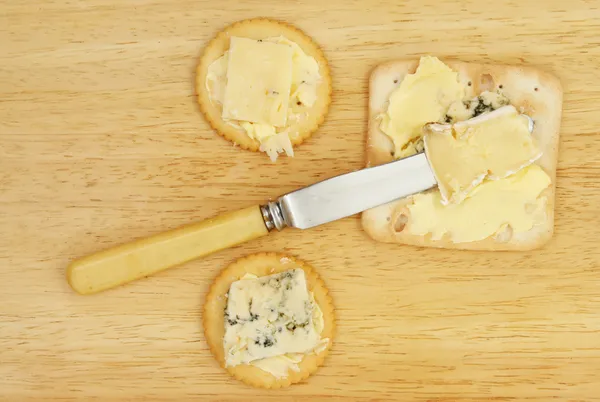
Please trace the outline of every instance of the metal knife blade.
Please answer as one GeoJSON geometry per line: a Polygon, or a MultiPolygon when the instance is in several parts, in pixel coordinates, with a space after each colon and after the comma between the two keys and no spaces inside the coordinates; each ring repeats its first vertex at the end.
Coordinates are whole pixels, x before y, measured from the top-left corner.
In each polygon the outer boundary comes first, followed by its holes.
{"type": "Polygon", "coordinates": [[[371,208],[435,187],[437,183],[424,152],[419,154],[374,167],[367,168],[328,179],[282,196],[275,202],[269,203],[269,208],[275,227],[280,230],[287,226],[302,229],[310,228],[353,215],[371,208]]]}

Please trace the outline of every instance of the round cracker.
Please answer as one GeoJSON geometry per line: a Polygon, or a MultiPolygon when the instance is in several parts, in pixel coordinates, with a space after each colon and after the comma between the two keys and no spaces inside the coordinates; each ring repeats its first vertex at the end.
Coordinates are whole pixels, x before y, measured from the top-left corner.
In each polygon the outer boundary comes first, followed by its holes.
{"type": "Polygon", "coordinates": [[[226,123],[222,118],[222,105],[211,102],[209,94],[206,88],[206,79],[209,66],[229,49],[230,37],[235,36],[244,37],[258,40],[270,37],[283,36],[299,45],[302,50],[317,61],[321,78],[317,91],[317,99],[312,107],[301,109],[307,113],[305,117],[288,125],[290,139],[293,145],[298,145],[311,136],[324,120],[331,102],[331,77],[329,67],[324,55],[319,47],[312,39],[299,29],[286,23],[264,18],[258,18],[239,21],[229,26],[219,33],[208,44],[204,50],[197,69],[196,82],[196,89],[201,110],[212,128],[225,138],[244,149],[258,152],[260,145],[259,141],[249,137],[245,131],[226,123]]]}
{"type": "Polygon", "coordinates": [[[309,264],[293,257],[276,253],[260,253],[241,258],[225,268],[215,280],[208,293],[204,307],[203,322],[205,336],[211,351],[220,365],[228,371],[235,378],[251,386],[262,388],[282,388],[301,381],[313,374],[323,362],[331,347],[335,329],[335,319],[333,303],[325,284],[316,272],[309,264]],[[227,294],[232,283],[238,280],[247,273],[253,274],[260,277],[288,270],[294,268],[300,268],[304,270],[308,289],[313,295],[323,314],[324,327],[320,337],[330,339],[326,346],[318,354],[312,353],[306,354],[298,366],[300,371],[289,370],[287,378],[278,378],[254,366],[245,364],[226,368],[223,343],[224,331],[224,313],[227,302],[227,294]]]}

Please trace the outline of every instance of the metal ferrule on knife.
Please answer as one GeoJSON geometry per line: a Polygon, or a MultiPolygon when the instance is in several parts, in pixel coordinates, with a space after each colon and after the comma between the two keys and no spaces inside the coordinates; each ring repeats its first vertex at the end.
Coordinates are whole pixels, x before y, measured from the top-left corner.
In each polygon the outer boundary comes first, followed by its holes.
{"type": "Polygon", "coordinates": [[[289,226],[285,219],[279,200],[259,206],[261,211],[266,227],[269,231],[276,229],[280,231],[289,226]]]}

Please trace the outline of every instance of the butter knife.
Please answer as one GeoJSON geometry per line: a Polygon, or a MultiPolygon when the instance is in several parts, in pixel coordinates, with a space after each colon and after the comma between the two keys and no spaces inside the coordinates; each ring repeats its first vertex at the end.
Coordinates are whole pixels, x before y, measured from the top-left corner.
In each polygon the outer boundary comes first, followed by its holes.
{"type": "Polygon", "coordinates": [[[266,235],[273,230],[280,231],[287,227],[307,229],[356,214],[368,209],[435,187],[436,181],[425,154],[421,153],[407,158],[337,176],[284,195],[274,201],[223,214],[203,221],[105,250],[73,261],[67,268],[67,280],[71,287],[79,294],[91,294],[110,289],[207,255],[266,235]]]}

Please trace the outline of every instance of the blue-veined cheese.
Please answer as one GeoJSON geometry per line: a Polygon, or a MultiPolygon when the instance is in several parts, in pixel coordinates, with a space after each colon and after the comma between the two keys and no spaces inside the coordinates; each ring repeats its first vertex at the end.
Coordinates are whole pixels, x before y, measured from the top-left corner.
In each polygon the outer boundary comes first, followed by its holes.
{"type": "Polygon", "coordinates": [[[472,99],[455,101],[450,105],[446,114],[442,120],[439,121],[442,123],[453,123],[467,120],[498,109],[509,104],[510,102],[508,98],[500,92],[484,91],[476,97],[472,99]]]}
{"type": "Polygon", "coordinates": [[[225,325],[224,346],[226,365],[231,366],[242,364],[251,364],[278,377],[286,376],[288,369],[297,370],[297,365],[306,353],[317,352],[329,341],[320,337],[324,325],[321,311],[307,287],[303,269],[296,268],[284,272],[262,277],[258,277],[248,275],[232,284],[228,294],[227,306],[225,312],[225,325]]]}

